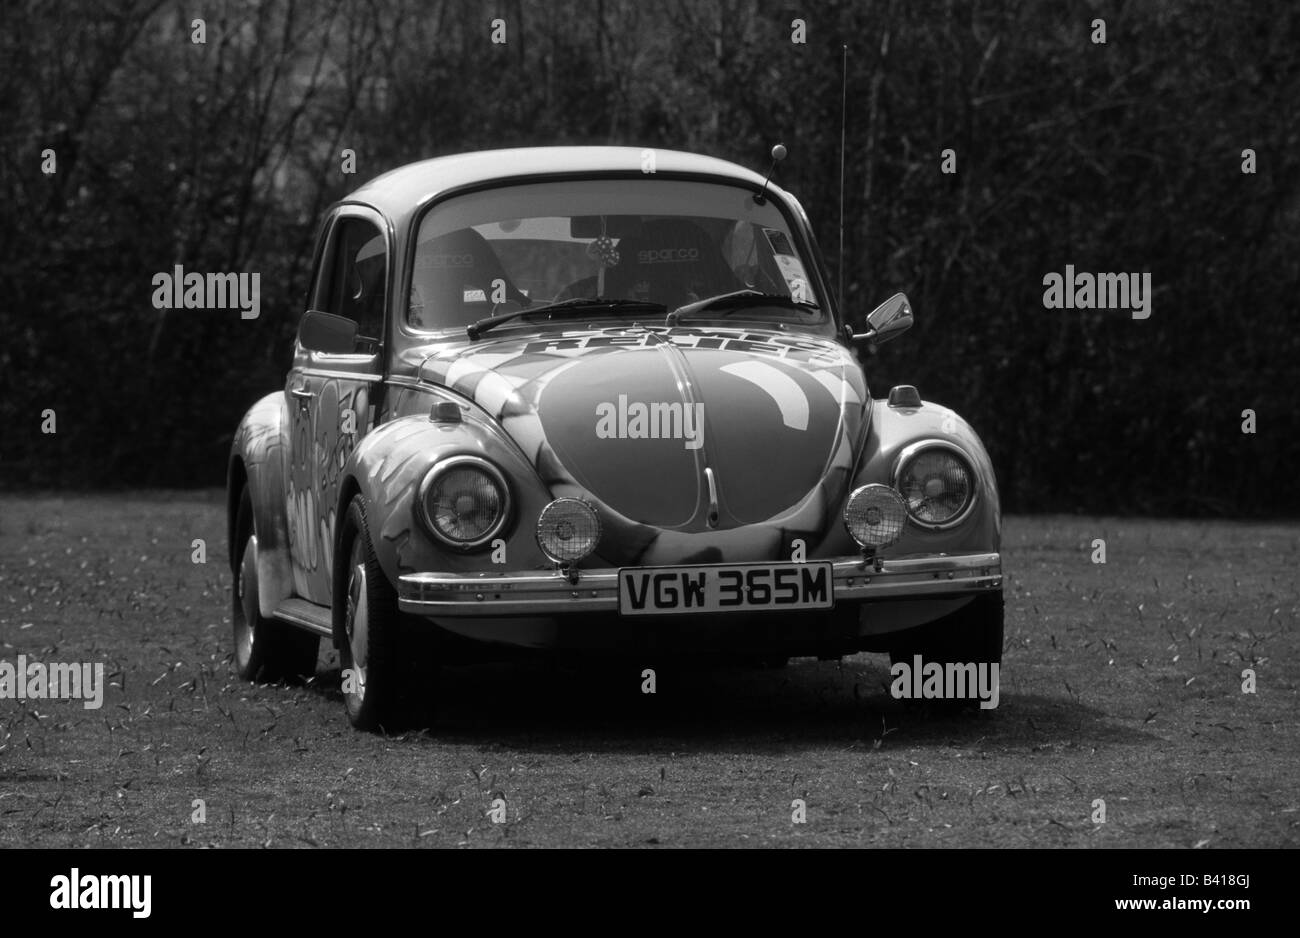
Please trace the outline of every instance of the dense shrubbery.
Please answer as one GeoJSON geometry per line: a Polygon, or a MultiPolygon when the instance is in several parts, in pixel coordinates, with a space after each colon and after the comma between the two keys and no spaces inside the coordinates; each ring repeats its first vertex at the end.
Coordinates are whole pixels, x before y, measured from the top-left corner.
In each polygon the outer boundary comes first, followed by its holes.
{"type": "Polygon", "coordinates": [[[861,2],[773,6],[744,0],[640,4],[633,0],[503,0],[494,10],[476,2],[232,0],[193,6],[155,0],[104,11],[99,3],[35,4],[9,15],[0,39],[0,284],[0,483],[5,486],[220,485],[231,432],[247,404],[282,381],[320,210],[370,175],[424,156],[488,147],[577,141],[701,150],[763,169],[767,148],[780,139],[791,149],[777,179],[804,200],[834,269],[838,242],[840,45],[849,43],[846,306],[858,318],[895,289],[909,293],[919,316],[912,334],[881,349],[870,378],[875,392],[905,380],[965,413],[986,438],[1011,510],[1296,513],[1300,495],[1282,474],[1300,455],[1293,405],[1300,369],[1300,338],[1292,324],[1300,282],[1300,8],[1283,0],[1248,2],[1008,4],[861,2]],[[260,271],[263,316],[250,323],[233,313],[154,310],[150,278],[171,268],[260,271]],[[1043,309],[1043,276],[1071,264],[1084,271],[1150,271],[1155,288],[1151,318],[1133,321],[1125,313],[1043,309]],[[206,14],[206,44],[191,43],[191,18],[206,14]],[[357,176],[340,173],[342,149],[356,151],[357,176]],[[1258,411],[1258,434],[1241,433],[1243,409],[1258,411]],[[940,174],[940,151],[955,150],[957,174],[940,174]],[[507,43],[490,43],[491,19],[506,20],[507,43]],[[790,42],[793,18],[806,19],[807,44],[790,42]],[[1107,44],[1089,40],[1095,17],[1106,18],[1107,44]],[[39,432],[44,409],[57,411],[57,434],[39,432]],[[1257,152],[1257,174],[1241,173],[1244,148],[1257,152]],[[41,174],[44,149],[56,151],[57,173],[41,174]]]}

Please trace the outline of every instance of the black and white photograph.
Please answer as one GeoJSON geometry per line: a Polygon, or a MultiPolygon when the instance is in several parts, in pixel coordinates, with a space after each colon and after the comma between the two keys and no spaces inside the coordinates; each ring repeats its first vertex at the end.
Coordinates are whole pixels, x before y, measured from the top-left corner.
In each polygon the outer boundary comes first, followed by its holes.
{"type": "Polygon", "coordinates": [[[1018,887],[1111,922],[1162,910],[1242,923],[1300,838],[1300,486],[1300,5],[1282,0],[664,0],[12,0],[0,15],[0,862],[22,881],[19,911],[91,922],[174,921],[205,879],[244,880],[239,915],[266,903],[287,923],[331,923],[325,905],[293,914],[276,904],[330,875],[353,896],[441,889],[469,874],[446,850],[521,847],[567,854],[538,871],[557,878],[701,877],[726,849],[752,891],[792,849],[854,858],[896,902],[934,902],[924,869],[982,897],[1018,887]],[[307,860],[259,859],[292,848],[307,860]]]}

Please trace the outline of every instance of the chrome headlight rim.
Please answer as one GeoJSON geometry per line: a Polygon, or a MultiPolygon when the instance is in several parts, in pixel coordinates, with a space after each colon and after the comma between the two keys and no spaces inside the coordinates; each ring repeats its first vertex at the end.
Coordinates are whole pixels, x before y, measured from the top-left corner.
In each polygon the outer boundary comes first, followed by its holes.
{"type": "Polygon", "coordinates": [[[895,488],[879,483],[867,483],[853,489],[845,501],[845,505],[841,515],[841,521],[845,530],[860,549],[873,554],[888,549],[902,539],[909,516],[905,500],[895,488]],[[849,522],[849,511],[855,499],[865,493],[878,493],[887,497],[896,504],[902,515],[897,534],[886,542],[879,544],[864,544],[855,533],[849,522]]]}
{"type": "Polygon", "coordinates": [[[970,493],[964,506],[950,518],[942,522],[932,522],[917,518],[912,514],[905,494],[903,498],[909,523],[926,530],[936,531],[949,529],[959,526],[970,516],[980,498],[980,480],[974,469],[974,461],[965,449],[949,441],[937,439],[926,439],[914,442],[903,448],[896,459],[891,477],[894,489],[902,494],[901,479],[912,462],[929,450],[937,449],[949,452],[965,467],[970,481],[970,493]]]}
{"type": "Polygon", "coordinates": [[[489,545],[507,527],[513,514],[514,502],[512,492],[504,473],[491,462],[481,457],[467,454],[448,457],[437,462],[427,471],[416,492],[416,512],[425,530],[440,543],[460,552],[471,552],[489,545]],[[483,534],[471,540],[460,540],[452,539],[439,529],[434,520],[429,514],[427,497],[432,487],[441,476],[454,469],[471,466],[484,472],[496,484],[502,503],[501,510],[495,523],[483,534]]]}
{"type": "Polygon", "coordinates": [[[595,553],[599,546],[604,530],[599,513],[591,503],[584,499],[572,496],[562,496],[553,499],[539,512],[534,532],[535,540],[543,554],[551,561],[562,566],[580,563],[595,553]],[[574,503],[589,512],[595,525],[595,533],[592,539],[592,546],[583,556],[575,559],[563,559],[553,556],[542,539],[543,523],[549,510],[562,503],[574,503]]]}

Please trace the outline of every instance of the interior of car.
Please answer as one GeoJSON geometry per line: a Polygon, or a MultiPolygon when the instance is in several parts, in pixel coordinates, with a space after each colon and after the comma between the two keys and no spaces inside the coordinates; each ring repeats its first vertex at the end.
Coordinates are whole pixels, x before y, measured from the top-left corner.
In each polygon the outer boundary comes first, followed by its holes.
{"type": "Polygon", "coordinates": [[[534,223],[531,236],[518,220],[464,228],[423,241],[417,249],[408,314],[410,325],[427,330],[459,327],[500,312],[576,298],[604,298],[646,300],[671,310],[700,299],[747,288],[790,297],[793,281],[783,273],[775,257],[785,233],[730,219],[623,215],[526,220],[534,223]]]}

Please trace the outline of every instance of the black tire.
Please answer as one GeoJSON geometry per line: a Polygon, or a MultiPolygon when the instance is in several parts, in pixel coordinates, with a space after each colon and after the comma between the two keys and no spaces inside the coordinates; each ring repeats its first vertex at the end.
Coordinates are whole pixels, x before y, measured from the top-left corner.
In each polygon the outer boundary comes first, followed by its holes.
{"type": "Polygon", "coordinates": [[[250,492],[246,486],[241,491],[236,517],[235,536],[231,552],[233,569],[232,598],[232,623],[235,669],[241,679],[256,682],[299,682],[314,677],[319,649],[319,637],[290,625],[263,617],[259,611],[255,536],[250,492]]]}
{"type": "Polygon", "coordinates": [[[359,730],[378,731],[402,729],[417,716],[430,716],[429,693],[417,694],[416,680],[417,648],[402,635],[402,617],[398,609],[397,594],[378,561],[368,531],[364,496],[356,495],[349,504],[340,541],[339,563],[336,567],[336,607],[341,613],[339,654],[345,705],[350,723],[359,730]]]}
{"type": "MultiPolygon", "coordinates": [[[[1001,665],[1004,631],[1004,603],[1001,590],[979,595],[959,610],[924,626],[901,633],[896,644],[890,648],[891,665],[902,662],[911,665],[918,654],[924,663],[934,662],[945,665],[949,663],[1001,665]]],[[[949,713],[979,707],[978,699],[936,700],[915,700],[904,698],[903,705],[949,713]]]]}

